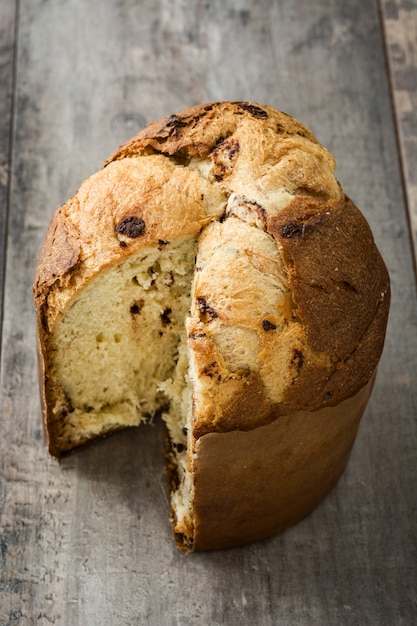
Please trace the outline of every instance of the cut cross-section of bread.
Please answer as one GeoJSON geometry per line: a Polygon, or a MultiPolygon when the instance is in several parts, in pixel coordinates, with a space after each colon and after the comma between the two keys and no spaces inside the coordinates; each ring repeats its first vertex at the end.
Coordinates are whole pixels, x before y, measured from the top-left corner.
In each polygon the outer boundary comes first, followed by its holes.
{"type": "Polygon", "coordinates": [[[195,239],[190,239],[174,244],[168,244],[160,250],[151,248],[120,263],[105,269],[91,280],[68,304],[65,315],[58,318],[48,344],[48,352],[53,355],[53,367],[48,383],[48,392],[54,396],[54,438],[60,451],[67,450],[120,426],[134,426],[167,405],[167,395],[161,391],[161,384],[172,376],[179,357],[179,342],[185,332],[184,321],[190,306],[190,290],[194,269],[195,239]]]}
{"type": "Polygon", "coordinates": [[[308,129],[290,117],[262,104],[225,102],[194,107],[151,124],[115,153],[102,169],[83,183],[76,195],[54,214],[41,253],[33,288],[38,322],[40,381],[49,452],[58,457],[115,430],[139,425],[161,414],[167,425],[165,456],[171,500],[171,517],[177,544],[186,551],[229,547],[268,537],[306,516],[332,488],[346,465],[372,386],[383,345],[390,298],[388,274],[365,218],[344,193],[334,174],[335,162],[308,129]]]}

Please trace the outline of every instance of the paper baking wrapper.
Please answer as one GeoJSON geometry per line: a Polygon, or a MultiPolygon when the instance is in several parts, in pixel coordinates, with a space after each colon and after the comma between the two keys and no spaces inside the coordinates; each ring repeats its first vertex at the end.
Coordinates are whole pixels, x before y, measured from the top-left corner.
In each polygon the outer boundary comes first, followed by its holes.
{"type": "Polygon", "coordinates": [[[197,444],[195,467],[195,525],[194,550],[214,549],[235,546],[269,537],[296,523],[310,513],[323,499],[337,482],[345,467],[373,386],[374,378],[354,396],[333,407],[327,407],[313,412],[299,411],[277,418],[273,423],[245,432],[212,433],[201,437],[197,444]]]}

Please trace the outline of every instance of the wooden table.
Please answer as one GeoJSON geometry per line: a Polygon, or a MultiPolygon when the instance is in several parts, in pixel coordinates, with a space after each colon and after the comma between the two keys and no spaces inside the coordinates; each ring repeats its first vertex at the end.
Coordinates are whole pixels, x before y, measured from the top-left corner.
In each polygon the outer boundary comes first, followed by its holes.
{"type": "Polygon", "coordinates": [[[417,205],[417,0],[318,0],[233,0],[193,1],[168,0],[0,0],[0,276],[3,298],[1,373],[0,466],[0,624],[207,626],[408,625],[417,624],[417,323],[416,284],[417,205]],[[307,124],[338,159],[337,175],[370,222],[392,277],[393,298],[386,344],[375,389],[347,470],[334,491],[310,517],[290,530],[266,542],[231,551],[184,556],[176,550],[171,537],[162,456],[162,428],[159,424],[121,433],[58,463],[47,455],[39,407],[31,284],[40,246],[52,214],[103,161],[119,145],[148,122],[192,104],[225,99],[258,101],[284,110],[307,124]]]}

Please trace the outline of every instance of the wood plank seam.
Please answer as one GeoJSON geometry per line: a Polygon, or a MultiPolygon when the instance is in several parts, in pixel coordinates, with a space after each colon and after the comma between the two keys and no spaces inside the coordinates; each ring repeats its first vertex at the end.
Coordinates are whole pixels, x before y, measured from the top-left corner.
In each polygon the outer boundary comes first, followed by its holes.
{"type": "MultiPolygon", "coordinates": [[[[2,181],[4,188],[4,211],[2,217],[2,224],[0,224],[1,247],[0,264],[0,356],[2,352],[3,327],[4,311],[4,289],[6,278],[8,239],[12,181],[11,176],[13,164],[14,137],[15,133],[16,107],[17,64],[18,60],[19,21],[20,11],[20,0],[15,0],[14,18],[12,40],[12,50],[10,63],[11,69],[10,92],[10,100],[9,115],[4,117],[4,125],[9,121],[9,128],[8,133],[4,133],[7,145],[6,150],[5,167],[2,173],[2,181]]],[[[1,359],[0,366],[0,376],[3,361],[1,359]]]]}
{"type": "MultiPolygon", "coordinates": [[[[389,86],[389,92],[398,158],[402,187],[402,193],[406,210],[406,217],[408,229],[408,236],[410,244],[416,288],[417,286],[417,233],[415,233],[417,214],[417,208],[411,188],[416,181],[413,181],[412,164],[407,164],[407,156],[404,149],[405,133],[402,127],[401,120],[401,115],[402,111],[396,95],[396,82],[394,62],[392,58],[391,49],[393,42],[388,25],[389,21],[394,21],[389,17],[387,9],[384,4],[385,0],[378,0],[378,11],[380,23],[380,29],[382,36],[387,78],[389,86]]],[[[391,8],[398,13],[403,9],[397,2],[393,2],[391,8]]],[[[414,2],[409,5],[413,5],[409,10],[411,20],[411,11],[417,11],[417,2],[414,2]]],[[[417,76],[417,67],[414,65],[414,71],[417,76]]]]}

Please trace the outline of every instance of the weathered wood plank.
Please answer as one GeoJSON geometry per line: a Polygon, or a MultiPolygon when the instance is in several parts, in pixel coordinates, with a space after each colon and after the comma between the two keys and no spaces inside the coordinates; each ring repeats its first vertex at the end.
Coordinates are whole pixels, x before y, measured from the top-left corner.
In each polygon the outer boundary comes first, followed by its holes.
{"type": "Polygon", "coordinates": [[[261,624],[407,626],[416,620],[416,539],[413,525],[417,515],[417,467],[415,455],[417,400],[417,307],[399,163],[376,3],[293,0],[254,3],[249,0],[184,3],[179,0],[56,2],[52,0],[20,0],[16,120],[9,229],[2,359],[0,442],[0,624],[155,625],[164,626],[261,624]],[[375,390],[349,465],[339,485],[314,514],[293,529],[269,541],[229,552],[183,556],[174,548],[170,532],[162,460],[161,424],[121,433],[58,463],[49,458],[44,445],[37,392],[34,321],[30,289],[39,248],[51,215],[116,146],[150,120],[197,102],[218,99],[247,99],[275,105],[307,122],[338,159],[338,174],[348,192],[368,216],[393,278],[393,301],[387,342],[375,390]]]}
{"type": "Polygon", "coordinates": [[[11,146],[12,102],[14,72],[15,46],[16,1],[8,0],[0,5],[0,11],[0,330],[2,322],[2,306],[3,282],[5,267],[6,235],[6,228],[8,209],[9,175],[10,153],[11,146]]]}
{"type": "Polygon", "coordinates": [[[391,78],[397,128],[405,182],[405,189],[409,212],[415,259],[417,259],[417,2],[413,0],[380,0],[386,40],[387,57],[391,78]]]}

